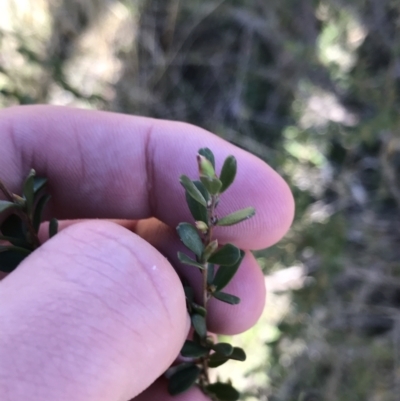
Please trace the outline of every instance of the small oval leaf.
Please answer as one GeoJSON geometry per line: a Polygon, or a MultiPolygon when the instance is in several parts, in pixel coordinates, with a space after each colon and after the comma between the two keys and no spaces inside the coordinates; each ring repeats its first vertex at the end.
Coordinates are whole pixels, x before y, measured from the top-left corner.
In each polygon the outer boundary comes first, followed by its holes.
{"type": "Polygon", "coordinates": [[[231,266],[235,264],[239,259],[241,255],[240,253],[240,249],[232,244],[226,244],[209,257],[208,261],[213,264],[225,266],[231,266]]]}
{"type": "Polygon", "coordinates": [[[202,176],[201,175],[200,180],[206,189],[210,194],[215,195],[219,193],[222,185],[221,181],[217,178],[211,178],[206,176],[202,176]]]}
{"type": "Polygon", "coordinates": [[[219,226],[228,226],[232,225],[237,224],[254,216],[255,214],[255,210],[252,206],[247,208],[243,209],[218,219],[217,224],[219,226]]]}
{"type": "MultiPolygon", "coordinates": [[[[208,222],[208,212],[206,207],[197,201],[185,190],[186,201],[188,205],[190,211],[193,217],[197,221],[202,221],[206,223],[208,222]]],[[[209,194],[205,188],[201,181],[193,181],[193,183],[202,195],[207,203],[209,199],[209,194]]]]}
{"type": "Polygon", "coordinates": [[[211,384],[206,387],[206,390],[217,397],[220,401],[236,401],[239,399],[240,395],[238,391],[232,386],[227,383],[218,382],[211,384]]]}
{"type": "Polygon", "coordinates": [[[19,247],[24,247],[27,245],[26,242],[27,241],[21,241],[15,238],[6,236],[0,234],[0,239],[1,241],[5,241],[9,242],[14,245],[19,247]]]}
{"type": "Polygon", "coordinates": [[[181,252],[178,252],[178,259],[183,263],[187,265],[189,265],[197,267],[200,269],[204,270],[206,268],[203,265],[190,258],[190,257],[181,252]]]}
{"type": "Polygon", "coordinates": [[[199,175],[207,177],[212,178],[216,177],[215,171],[213,166],[211,162],[205,157],[199,154],[197,156],[198,167],[199,171],[199,175]]]}
{"type": "Polygon", "coordinates": [[[7,201],[3,200],[0,200],[0,213],[2,213],[8,211],[14,210],[18,208],[20,209],[20,206],[12,202],[7,201]]]}
{"type": "Polygon", "coordinates": [[[232,345],[228,343],[216,343],[218,344],[214,344],[212,348],[215,352],[226,357],[230,356],[232,354],[233,350],[234,349],[232,345]]]}
{"type": "Polygon", "coordinates": [[[191,321],[194,328],[197,333],[201,338],[205,338],[207,334],[206,321],[204,317],[199,314],[193,314],[191,317],[191,321]]]}
{"type": "Polygon", "coordinates": [[[201,181],[197,180],[194,180],[193,183],[202,195],[206,201],[208,204],[208,202],[210,199],[210,195],[206,188],[204,186],[201,181]]]}
{"type": "Polygon", "coordinates": [[[7,273],[9,273],[13,271],[31,252],[30,250],[18,247],[8,246],[0,246],[0,271],[7,273]]]}
{"type": "Polygon", "coordinates": [[[204,246],[198,232],[195,227],[188,223],[180,223],[177,227],[177,231],[179,236],[181,240],[187,248],[191,250],[194,254],[200,258],[204,250],[204,246]]]}
{"type": "Polygon", "coordinates": [[[11,238],[15,238],[16,242],[15,244],[13,240],[10,239],[10,242],[17,246],[22,243],[29,247],[29,243],[26,238],[26,229],[20,217],[14,214],[11,214],[1,223],[0,228],[2,234],[11,238]]]}
{"type": "Polygon", "coordinates": [[[227,362],[229,359],[229,357],[216,353],[215,353],[211,355],[208,360],[208,366],[211,368],[215,368],[220,366],[227,362]]]}
{"type": "Polygon", "coordinates": [[[204,317],[205,318],[207,314],[207,310],[203,307],[193,302],[192,301],[191,306],[193,311],[198,314],[204,317]]]}
{"type": "Polygon", "coordinates": [[[216,252],[218,248],[218,240],[216,239],[212,241],[205,247],[205,248],[203,252],[201,260],[205,262],[208,260],[210,256],[216,252]]]}
{"type": "Polygon", "coordinates": [[[239,361],[244,361],[246,360],[246,356],[245,352],[242,348],[238,347],[234,347],[232,352],[229,357],[229,359],[231,359],[239,361]]]}
{"type": "Polygon", "coordinates": [[[206,207],[207,205],[206,201],[204,197],[193,182],[190,179],[190,178],[183,174],[180,178],[180,182],[190,196],[196,201],[202,205],[206,207]]]}
{"type": "Polygon", "coordinates": [[[237,169],[237,164],[236,159],[234,156],[230,155],[225,160],[223,166],[221,170],[220,179],[222,183],[222,186],[220,190],[221,193],[225,191],[233,182],[235,178],[237,169]]]}
{"type": "Polygon", "coordinates": [[[33,226],[35,231],[38,232],[40,225],[42,221],[42,215],[45,207],[47,203],[50,199],[52,195],[46,194],[39,199],[39,200],[36,205],[33,215],[33,226]]]}
{"type": "Polygon", "coordinates": [[[47,183],[48,179],[44,177],[42,177],[34,176],[33,183],[33,190],[35,195],[44,188],[47,183]]]}
{"type": "Polygon", "coordinates": [[[201,148],[198,152],[199,154],[203,156],[210,161],[214,169],[215,169],[215,158],[213,152],[208,148],[201,148]]]}
{"type": "Polygon", "coordinates": [[[193,302],[194,296],[194,292],[192,288],[193,287],[187,286],[189,285],[184,285],[184,290],[185,296],[188,302],[193,302]]]}
{"type": "Polygon", "coordinates": [[[240,303],[240,298],[233,295],[222,292],[214,292],[212,295],[212,296],[221,301],[232,305],[236,305],[240,303]]]}
{"type": "Polygon", "coordinates": [[[190,340],[186,340],[180,353],[184,357],[195,358],[199,358],[208,354],[209,350],[206,348],[195,342],[190,340]]]}
{"type": "Polygon", "coordinates": [[[228,266],[220,266],[216,274],[212,283],[215,287],[217,291],[221,290],[229,283],[236,273],[241,264],[242,261],[245,255],[244,251],[240,250],[240,256],[238,260],[234,265],[228,266]]]}
{"type": "Polygon", "coordinates": [[[31,169],[23,185],[23,195],[26,201],[26,206],[28,214],[31,214],[33,206],[34,200],[34,180],[35,174],[36,174],[34,169],[31,169]]]}
{"type": "Polygon", "coordinates": [[[169,379],[168,390],[171,395],[176,395],[181,393],[189,389],[195,383],[198,378],[200,374],[200,368],[195,365],[186,365],[181,369],[177,370],[169,379]]]}
{"type": "Polygon", "coordinates": [[[210,229],[204,221],[195,221],[195,225],[196,229],[202,233],[208,233],[206,232],[210,229]]]}

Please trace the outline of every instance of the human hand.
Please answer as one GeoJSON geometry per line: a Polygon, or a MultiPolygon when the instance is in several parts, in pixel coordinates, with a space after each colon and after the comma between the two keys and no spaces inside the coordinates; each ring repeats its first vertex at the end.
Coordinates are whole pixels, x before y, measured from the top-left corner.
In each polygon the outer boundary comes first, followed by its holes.
{"type": "MultiPolygon", "coordinates": [[[[180,175],[196,176],[196,166],[193,161],[198,149],[207,146],[215,152],[217,163],[232,153],[238,160],[238,173],[234,184],[225,195],[219,208],[221,215],[250,205],[256,208],[256,217],[235,226],[218,228],[215,233],[220,243],[231,242],[243,249],[260,249],[271,245],[281,238],[290,226],[293,215],[293,199],[285,182],[262,161],[202,129],[186,124],[117,114],[49,106],[23,106],[0,111],[0,175],[12,192],[18,193],[24,177],[32,166],[39,176],[47,176],[52,197],[47,218],[60,218],[60,233],[46,242],[44,228],[40,234],[44,244],[21,263],[17,269],[0,282],[0,401],[126,401],[134,397],[134,401],[206,401],[206,397],[196,388],[176,397],[168,396],[165,379],[159,378],[177,356],[190,328],[182,287],[176,271],[196,286],[194,270],[178,263],[176,253],[182,246],[175,232],[176,224],[190,219],[179,180],[180,175]],[[69,219],[89,219],[77,223],[69,219]]],[[[250,328],[258,319],[264,304],[265,292],[263,276],[253,256],[248,251],[245,259],[226,291],[241,297],[242,303],[234,307],[215,300],[210,301],[208,328],[217,333],[234,334],[250,328]]]]}

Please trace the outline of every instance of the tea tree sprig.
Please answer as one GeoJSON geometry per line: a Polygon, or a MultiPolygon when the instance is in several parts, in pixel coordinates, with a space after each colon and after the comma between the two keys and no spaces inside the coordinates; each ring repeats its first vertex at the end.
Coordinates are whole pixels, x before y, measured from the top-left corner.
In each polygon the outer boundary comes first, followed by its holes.
{"type": "MultiPolygon", "coordinates": [[[[50,198],[49,194],[45,193],[45,189],[47,182],[46,178],[36,176],[35,170],[31,169],[23,184],[22,195],[17,195],[8,190],[4,183],[0,179],[0,190],[4,195],[7,200],[0,200],[0,240],[2,243],[0,246],[0,271],[8,273],[14,270],[23,259],[40,246],[38,234],[45,207],[50,198]]],[[[58,227],[57,220],[51,219],[49,226],[49,236],[52,237],[57,231],[58,227]]]]}
{"type": "MultiPolygon", "coordinates": [[[[249,207],[220,218],[216,212],[221,196],[231,185],[235,179],[237,167],[236,159],[230,155],[224,162],[219,177],[215,171],[215,159],[210,149],[204,148],[199,150],[197,157],[199,180],[193,180],[182,174],[180,181],[185,190],[186,201],[194,221],[193,223],[180,223],[177,228],[178,235],[191,254],[178,252],[178,260],[192,268],[197,268],[202,276],[202,295],[200,300],[195,299],[191,286],[184,285],[187,307],[194,331],[192,339],[186,341],[180,353],[185,358],[185,362],[170,369],[167,373],[169,380],[168,390],[172,394],[180,394],[196,384],[214,401],[237,401],[240,393],[229,383],[217,382],[211,383],[209,370],[232,360],[244,361],[246,357],[244,350],[226,343],[215,343],[212,337],[208,335],[207,323],[208,305],[211,297],[234,306],[241,301],[237,296],[222,291],[234,277],[245,255],[244,251],[229,243],[221,246],[213,235],[214,228],[237,224],[255,215],[255,208],[249,207]]],[[[17,195],[8,190],[4,183],[0,180],[0,192],[4,194],[5,200],[0,200],[0,271],[8,273],[14,270],[22,260],[40,246],[38,234],[45,207],[51,197],[46,192],[47,179],[36,175],[32,168],[23,184],[22,195],[17,195]]],[[[53,218],[49,223],[49,238],[58,232],[58,222],[53,218]]]]}
{"type": "Polygon", "coordinates": [[[212,337],[208,336],[207,324],[208,302],[212,297],[232,305],[238,304],[241,300],[236,296],[222,291],[232,279],[236,273],[245,255],[244,251],[229,243],[220,246],[217,239],[213,238],[213,231],[216,226],[230,226],[241,222],[254,216],[255,210],[252,206],[219,218],[216,212],[222,193],[228,189],[235,179],[237,168],[237,163],[234,156],[228,156],[224,163],[219,178],[215,171],[215,159],[211,149],[203,148],[198,151],[197,159],[199,180],[192,180],[184,174],[180,178],[180,182],[185,190],[186,199],[189,209],[194,220],[194,224],[185,222],[178,225],[177,230],[180,239],[192,255],[178,252],[178,258],[182,263],[199,270],[202,276],[202,297],[199,305],[195,300],[192,289],[188,286],[184,286],[187,306],[194,331],[193,338],[186,341],[180,354],[188,360],[170,369],[167,373],[169,380],[169,392],[173,395],[181,393],[196,384],[201,388],[203,392],[216,401],[236,401],[239,397],[238,391],[229,383],[217,382],[211,384],[209,369],[217,367],[230,360],[244,361],[246,357],[244,350],[226,343],[214,343],[212,337]],[[219,266],[216,271],[215,266],[219,266]]]}

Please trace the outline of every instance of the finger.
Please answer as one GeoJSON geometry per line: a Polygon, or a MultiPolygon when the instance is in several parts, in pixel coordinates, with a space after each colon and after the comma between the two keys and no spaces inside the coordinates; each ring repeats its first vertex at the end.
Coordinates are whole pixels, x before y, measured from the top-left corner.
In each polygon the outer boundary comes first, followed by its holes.
{"type": "MultiPolygon", "coordinates": [[[[242,301],[238,304],[233,306],[214,299],[210,300],[208,307],[208,330],[220,334],[232,335],[240,333],[252,327],[258,320],[264,308],[266,292],[264,277],[256,260],[251,253],[247,252],[242,264],[230,283],[222,290],[239,297],[242,301]]],[[[135,233],[152,245],[166,257],[181,277],[185,278],[194,290],[199,303],[202,299],[202,282],[199,270],[191,266],[183,265],[177,258],[177,251],[188,252],[179,239],[175,231],[165,224],[151,217],[151,219],[137,221],[121,220],[114,220],[114,222],[121,225],[135,233]]],[[[60,230],[74,223],[74,221],[60,221],[60,230]]],[[[48,223],[43,225],[43,239],[46,236],[48,223]]]]}
{"type": "Polygon", "coordinates": [[[31,167],[37,170],[38,174],[49,178],[53,199],[51,215],[61,219],[82,218],[108,218],[139,219],[154,216],[172,227],[191,218],[184,199],[184,192],[179,182],[179,176],[184,173],[192,178],[198,177],[195,157],[199,148],[207,146],[215,152],[218,171],[227,155],[233,154],[238,160],[238,173],[234,185],[227,190],[219,207],[219,212],[221,216],[247,206],[255,206],[256,216],[238,226],[228,227],[215,231],[221,242],[232,242],[246,249],[256,249],[268,246],[280,239],[290,226],[293,216],[293,199],[286,184],[279,175],[259,159],[200,128],[182,123],[129,116],[112,113],[46,106],[25,106],[1,110],[0,115],[0,132],[2,145],[0,149],[0,169],[3,178],[13,191],[18,192],[24,177],[31,167]]]}
{"type": "Polygon", "coordinates": [[[167,381],[165,378],[161,378],[141,394],[132,401],[210,401],[210,399],[203,394],[197,387],[193,387],[184,393],[177,395],[172,396],[168,394],[167,385],[167,381]]]}
{"type": "Polygon", "coordinates": [[[26,400],[91,401],[115,401],[128,400],[144,390],[169,366],[179,352],[188,331],[188,323],[183,292],[178,277],[167,260],[145,241],[123,228],[108,222],[93,221],[73,225],[48,241],[21,263],[18,269],[0,282],[0,392],[2,401],[26,400]]]}

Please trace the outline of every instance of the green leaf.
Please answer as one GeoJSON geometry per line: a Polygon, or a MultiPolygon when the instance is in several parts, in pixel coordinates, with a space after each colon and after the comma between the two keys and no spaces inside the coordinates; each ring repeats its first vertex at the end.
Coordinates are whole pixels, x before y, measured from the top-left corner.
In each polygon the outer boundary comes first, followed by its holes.
{"type": "Polygon", "coordinates": [[[31,252],[31,250],[21,247],[16,246],[0,245],[0,253],[11,251],[13,251],[21,253],[26,256],[30,254],[31,252]]]}
{"type": "Polygon", "coordinates": [[[191,321],[193,326],[195,330],[201,338],[205,338],[207,335],[206,321],[204,317],[199,314],[193,314],[191,317],[191,321]]]}
{"type": "Polygon", "coordinates": [[[58,230],[58,220],[56,218],[52,218],[49,223],[49,238],[51,238],[57,234],[58,230]]]}
{"type": "Polygon", "coordinates": [[[214,170],[215,168],[215,158],[213,152],[208,148],[201,148],[198,152],[199,154],[203,156],[210,161],[213,167],[214,170]]]}
{"type": "Polygon", "coordinates": [[[214,395],[221,401],[236,401],[239,399],[240,395],[238,391],[231,385],[227,383],[217,382],[207,386],[206,389],[208,392],[214,395]]]}
{"type": "Polygon", "coordinates": [[[190,302],[193,302],[194,297],[194,293],[192,287],[188,286],[189,285],[184,285],[184,291],[186,299],[190,302]]]}
{"type": "Polygon", "coordinates": [[[200,237],[196,228],[188,223],[180,223],[177,227],[177,231],[179,236],[181,240],[187,248],[191,250],[194,254],[200,258],[203,252],[204,248],[202,241],[200,237]]]}
{"type": "Polygon", "coordinates": [[[17,209],[21,209],[20,206],[12,202],[7,201],[3,200],[0,200],[0,213],[17,209]]]}
{"type": "Polygon", "coordinates": [[[232,225],[237,224],[254,216],[255,214],[255,210],[252,206],[247,208],[243,209],[223,217],[217,221],[217,225],[220,226],[228,226],[232,225]]]}
{"type": "Polygon", "coordinates": [[[240,303],[240,298],[233,295],[222,292],[216,292],[212,293],[212,296],[221,301],[232,305],[236,305],[240,303]]]}
{"type": "MultiPolygon", "coordinates": [[[[207,208],[203,205],[198,202],[186,191],[186,201],[188,205],[190,211],[195,221],[202,221],[206,223],[208,222],[208,215],[207,208]]],[[[207,202],[209,201],[209,193],[205,188],[201,181],[193,181],[193,183],[207,202]]]]}
{"type": "Polygon", "coordinates": [[[26,242],[27,241],[21,241],[15,238],[2,235],[0,235],[0,240],[3,241],[7,241],[11,243],[16,246],[25,247],[27,245],[26,242]]]}
{"type": "Polygon", "coordinates": [[[200,177],[207,177],[212,178],[216,177],[216,174],[213,166],[211,162],[205,157],[199,154],[198,153],[197,158],[199,173],[200,177]]]}
{"type": "Polygon", "coordinates": [[[209,358],[208,362],[208,366],[211,368],[215,368],[220,366],[227,362],[229,359],[229,357],[227,357],[218,353],[213,353],[209,358]]]}
{"type": "Polygon", "coordinates": [[[200,269],[204,270],[205,268],[203,265],[190,258],[190,257],[181,252],[178,252],[178,259],[183,263],[187,265],[189,265],[197,267],[200,269]]]}
{"type": "MultiPolygon", "coordinates": [[[[232,352],[228,355],[225,355],[221,352],[216,352],[210,355],[209,362],[209,367],[214,368],[220,366],[229,360],[246,361],[246,355],[242,348],[237,347],[233,347],[226,343],[221,343],[213,346],[212,349],[214,349],[221,344],[224,344],[225,351],[228,353],[229,351],[232,352]]],[[[223,349],[221,346],[221,350],[223,349]]]]}
{"type": "Polygon", "coordinates": [[[215,195],[219,193],[222,185],[221,181],[217,178],[216,177],[212,178],[204,176],[200,176],[200,180],[206,189],[210,194],[215,195]]]}
{"type": "Polygon", "coordinates": [[[206,188],[204,186],[201,181],[197,180],[194,180],[193,183],[202,195],[206,201],[208,203],[210,199],[210,195],[206,188]]]}
{"type": "Polygon", "coordinates": [[[218,242],[215,238],[215,240],[211,241],[205,248],[202,255],[201,259],[203,262],[207,262],[210,257],[211,256],[217,251],[218,247],[218,242]]]}
{"type": "Polygon", "coordinates": [[[209,229],[208,225],[203,221],[195,221],[195,226],[198,231],[202,233],[207,233],[209,229]]]}
{"type": "Polygon", "coordinates": [[[191,364],[192,365],[186,365],[181,369],[177,370],[169,379],[168,390],[171,395],[176,395],[181,393],[189,389],[195,383],[199,376],[201,371],[200,368],[195,365],[191,364]]]}
{"type": "Polygon", "coordinates": [[[196,201],[205,207],[207,206],[206,200],[195,184],[190,180],[190,178],[185,175],[181,175],[180,180],[180,181],[182,185],[190,196],[196,201]]]}
{"type": "Polygon", "coordinates": [[[192,301],[191,306],[194,312],[204,317],[205,318],[207,314],[207,310],[203,307],[193,302],[192,301]]]}
{"type": "Polygon", "coordinates": [[[198,358],[199,358],[208,354],[209,350],[208,349],[193,341],[187,340],[186,340],[181,350],[181,354],[183,357],[198,358]]]}
{"type": "Polygon", "coordinates": [[[35,170],[31,169],[24,183],[23,188],[23,195],[26,201],[26,206],[28,214],[31,214],[33,206],[34,200],[34,184],[35,170]]]}
{"type": "Polygon", "coordinates": [[[35,231],[38,232],[40,225],[42,221],[42,215],[45,207],[47,203],[50,199],[52,195],[46,194],[39,199],[39,200],[36,205],[33,216],[33,226],[35,231]]]}
{"type": "Polygon", "coordinates": [[[47,183],[48,179],[44,177],[42,177],[34,176],[33,183],[33,190],[35,195],[41,190],[44,188],[47,183]]]}
{"type": "Polygon", "coordinates": [[[14,214],[12,214],[5,219],[0,225],[0,229],[3,235],[14,238],[18,244],[10,240],[14,245],[18,245],[22,243],[29,247],[29,243],[26,238],[26,229],[20,217],[14,214]]]}
{"type": "Polygon", "coordinates": [[[207,284],[211,285],[214,279],[214,264],[212,264],[208,263],[207,274],[207,284]]]}
{"type": "Polygon", "coordinates": [[[221,342],[223,343],[218,343],[213,345],[212,348],[216,353],[222,355],[226,357],[228,357],[232,354],[233,350],[234,349],[232,345],[228,343],[225,343],[221,342]]]}
{"type": "Polygon", "coordinates": [[[241,264],[242,261],[245,255],[244,251],[240,250],[240,256],[237,262],[234,264],[230,266],[220,266],[216,274],[212,283],[216,288],[217,292],[221,290],[229,283],[236,273],[241,264]]]}
{"type": "Polygon", "coordinates": [[[32,251],[19,247],[9,246],[0,246],[0,271],[7,273],[12,272],[32,251]]]}
{"type": "Polygon", "coordinates": [[[240,253],[240,249],[232,244],[226,244],[209,257],[208,261],[213,264],[225,266],[231,266],[235,264],[239,259],[241,255],[240,253]]]}
{"type": "Polygon", "coordinates": [[[231,359],[239,361],[245,361],[246,359],[246,355],[243,349],[239,347],[234,347],[233,350],[234,351],[230,354],[229,359],[231,359]]]}
{"type": "Polygon", "coordinates": [[[21,254],[16,252],[9,251],[7,252],[0,253],[0,271],[5,273],[9,273],[16,269],[21,262],[22,262],[25,257],[21,254]]]}
{"type": "Polygon", "coordinates": [[[222,186],[220,190],[221,194],[223,192],[231,185],[235,178],[237,169],[237,163],[235,157],[231,155],[226,158],[224,162],[223,166],[221,170],[220,179],[222,183],[222,186]]]}

